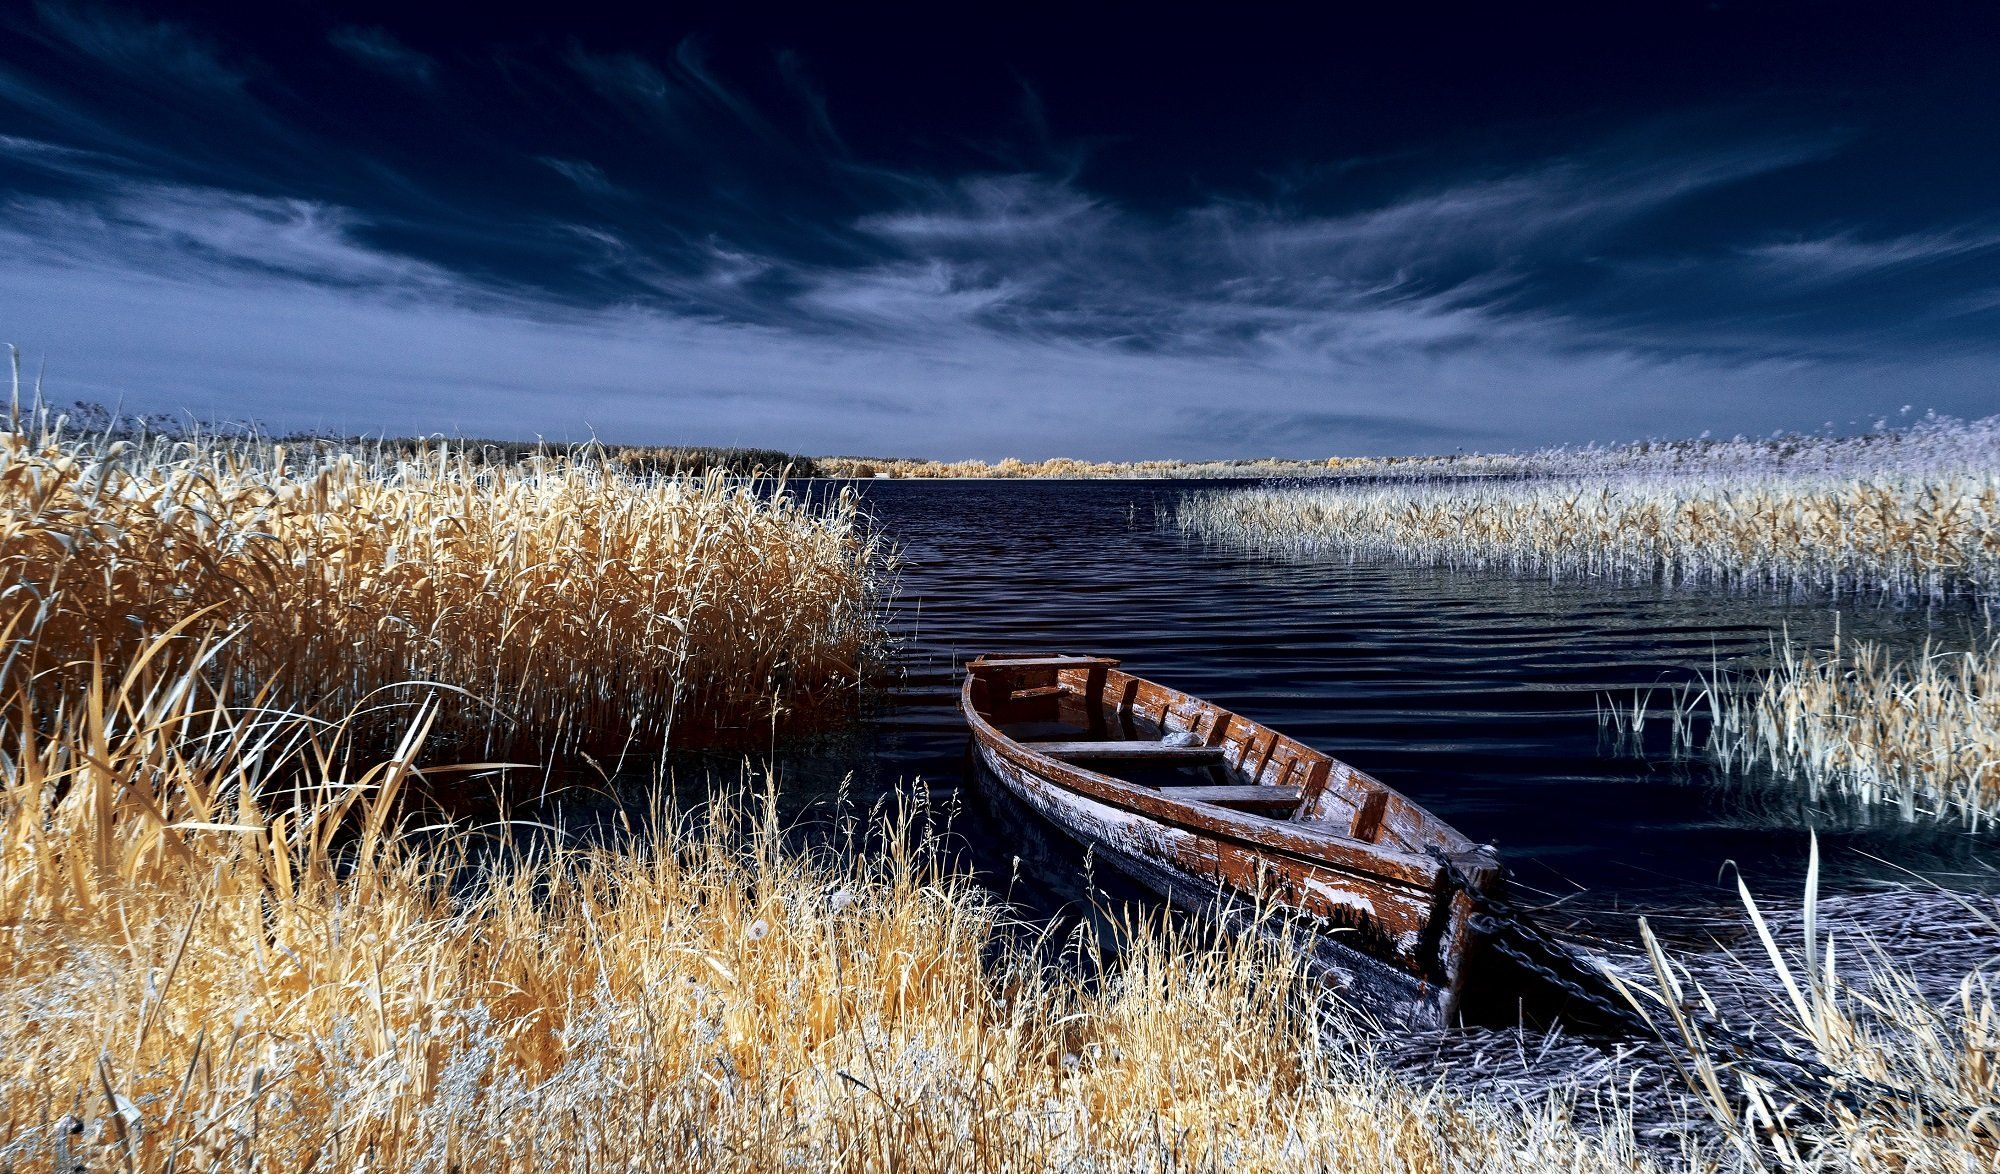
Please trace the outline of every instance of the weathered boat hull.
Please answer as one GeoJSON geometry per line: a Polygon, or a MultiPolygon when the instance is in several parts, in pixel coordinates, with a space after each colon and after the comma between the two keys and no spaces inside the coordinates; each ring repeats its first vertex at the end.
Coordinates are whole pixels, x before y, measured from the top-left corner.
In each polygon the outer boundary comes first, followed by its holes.
{"type": "MultiPolygon", "coordinates": [[[[1121,819],[1119,809],[1062,792],[1047,781],[979,748],[979,759],[989,775],[1032,811],[1069,836],[1091,847],[1093,857],[1181,909],[1203,916],[1220,917],[1252,932],[1283,933],[1288,944],[1309,949],[1312,971],[1359,1010],[1402,1026],[1421,1029],[1445,1025],[1454,1007],[1450,986],[1429,983],[1339,942],[1336,936],[1278,920],[1253,908],[1251,901],[1218,884],[1216,878],[1163,863],[1163,854],[1142,843],[1137,850],[1127,846],[1134,839],[1134,826],[1121,819]]],[[[1193,835],[1169,830],[1166,835],[1193,835]]]]}
{"type": "Polygon", "coordinates": [[[1476,939],[1471,920],[1479,896],[1497,888],[1500,869],[1488,850],[1478,848],[1372,779],[1275,733],[1186,696],[1119,672],[1092,658],[1047,657],[1057,671],[1024,659],[975,661],[962,700],[981,764],[1008,792],[1119,871],[1178,906],[1277,934],[1308,951],[1313,968],[1351,1002],[1383,1019],[1416,1026],[1440,1024],[1453,1016],[1476,939]],[[1201,755],[1222,779],[1264,779],[1262,785],[1144,787],[1052,757],[1056,750],[1073,757],[1151,758],[1201,755]],[[1000,727],[1009,718],[1102,732],[1121,727],[1127,738],[1084,742],[1019,741],[1000,727]],[[1401,841],[1379,843],[1336,832],[1322,815],[1332,810],[1346,819],[1342,832],[1365,820],[1386,841],[1382,809],[1389,795],[1400,801],[1401,841]],[[1206,739],[1201,750],[1167,748],[1135,735],[1142,729],[1206,739]],[[1327,793],[1336,775],[1355,801],[1348,813],[1327,793]],[[1283,819],[1270,817],[1297,792],[1297,812],[1283,819]],[[1294,777],[1313,780],[1303,789],[1281,785],[1294,777]],[[1220,804],[1249,805],[1268,814],[1231,809],[1220,804]]]}

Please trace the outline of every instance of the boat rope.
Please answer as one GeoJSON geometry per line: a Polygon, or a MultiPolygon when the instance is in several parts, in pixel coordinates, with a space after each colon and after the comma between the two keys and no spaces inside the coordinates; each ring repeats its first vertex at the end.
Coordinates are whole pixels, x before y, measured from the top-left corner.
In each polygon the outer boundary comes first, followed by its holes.
{"type": "MultiPolygon", "coordinates": [[[[1696,1029],[1686,1043],[1702,1048],[1717,1067],[1738,1072],[1790,1092],[1803,1103],[1834,1103],[1858,1115],[1890,1105],[1916,1110],[1930,1119],[1993,1130],[2000,1106],[1977,1107],[1945,1103],[1932,1096],[1834,1068],[1818,1057],[1776,1038],[1755,1036],[1727,1026],[1699,1002],[1685,997],[1673,1004],[1681,1019],[1696,1029]]],[[[1467,924],[1491,948],[1528,972],[1633,1035],[1673,1047],[1663,1030],[1611,976],[1609,964],[1596,953],[1542,929],[1528,910],[1471,887],[1463,873],[1448,861],[1454,884],[1469,897],[1475,909],[1467,924]]]]}

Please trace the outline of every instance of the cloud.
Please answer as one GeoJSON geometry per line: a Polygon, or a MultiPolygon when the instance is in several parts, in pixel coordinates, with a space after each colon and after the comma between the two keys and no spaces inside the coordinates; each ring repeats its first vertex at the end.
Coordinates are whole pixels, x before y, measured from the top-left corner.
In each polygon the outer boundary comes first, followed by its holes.
{"type": "Polygon", "coordinates": [[[61,42],[127,80],[151,82],[169,78],[201,88],[235,90],[245,81],[244,75],[223,63],[214,45],[185,26],[171,21],[142,18],[110,7],[43,2],[35,8],[42,23],[61,42]]]}
{"type": "Polygon", "coordinates": [[[1851,233],[1762,244],[1746,250],[1747,257],[1786,277],[1804,280],[1840,281],[1910,266],[1968,258],[2000,248],[2000,230],[1967,226],[1943,231],[1870,239],[1851,233]]]}
{"type": "Polygon", "coordinates": [[[1193,447],[1217,437],[1228,437],[1240,444],[1278,446],[1297,453],[1304,444],[1318,445],[1328,452],[1366,447],[1409,448],[1471,443],[1491,437],[1484,430],[1463,421],[1421,419],[1393,413],[1370,414],[1317,410],[1246,411],[1241,409],[1189,407],[1179,412],[1180,431],[1184,444],[1193,447]]]}
{"type": "Polygon", "coordinates": [[[1064,185],[1034,175],[980,175],[949,184],[929,186],[927,205],[867,216],[857,226],[913,249],[1008,245],[1037,247],[1095,237],[1107,227],[1100,203],[1064,185]]]}
{"type": "Polygon", "coordinates": [[[833,122],[828,102],[823,92],[813,81],[799,55],[789,50],[782,50],[774,57],[781,77],[808,112],[810,132],[822,146],[835,156],[846,157],[851,153],[833,122]]]}
{"type": "MultiPolygon", "coordinates": [[[[798,309],[761,324],[641,302],[579,307],[420,262],[378,245],[366,215],[340,206],[155,184],[96,201],[16,198],[0,221],[0,245],[14,258],[0,278],[15,337],[52,359],[52,384],[70,393],[354,432],[418,432],[766,444],[807,452],[885,451],[952,456],[1317,455],[1647,435],[1702,402],[1702,427],[1763,433],[1803,415],[1823,419],[1828,394],[1903,396],[1914,377],[1944,397],[1983,394],[1993,362],[1883,363],[1875,370],[1774,359],[1731,363],[1580,346],[1560,319],[1506,319],[1490,309],[1358,290],[1323,306],[1296,305],[1264,288],[1186,300],[1164,287],[1147,307],[1046,306],[1053,276],[958,283],[964,265],[897,260],[850,271],[712,249],[702,269],[680,277],[679,298],[711,300],[773,278],[805,283],[798,309]],[[1143,346],[1061,327],[1063,314],[1161,316],[1157,330],[1243,328],[1237,346],[1143,346]]],[[[990,218],[1021,224],[1023,210],[1073,208],[1095,229],[1075,247],[1102,256],[1147,243],[1146,223],[1050,191],[1023,204],[1000,201],[990,218]]],[[[1131,301],[1148,262],[1134,257],[1107,297],[1131,301]]],[[[953,239],[1001,239],[1019,249],[1018,234],[977,231],[953,239]]],[[[1214,239],[1198,234],[1183,249],[1215,250],[1214,239]]],[[[1046,241],[1033,254],[1065,258],[1046,241]]]]}
{"type": "Polygon", "coordinates": [[[68,199],[15,195],[0,204],[0,246],[18,263],[45,267],[170,276],[182,281],[228,284],[248,274],[312,284],[371,288],[402,297],[424,297],[467,288],[457,277],[436,266],[368,246],[356,237],[367,222],[351,209],[300,199],[272,198],[164,182],[121,179],[102,171],[99,155],[77,152],[46,152],[45,145],[21,140],[0,141],[0,155],[43,159],[76,179],[110,181],[110,189],[91,199],[68,199]]]}
{"type": "MultiPolygon", "coordinates": [[[[710,168],[723,166],[747,153],[818,169],[821,160],[794,141],[754,104],[726,83],[709,62],[700,40],[691,37],[682,39],[663,65],[635,53],[598,53],[573,44],[567,56],[568,65],[599,96],[682,147],[698,153],[697,164],[710,168]]],[[[818,128],[809,128],[804,138],[822,143],[837,142],[821,104],[811,111],[820,121],[818,128]]]]}
{"type": "Polygon", "coordinates": [[[863,318],[880,323],[884,301],[895,300],[929,321],[956,311],[992,329],[1167,352],[1249,355],[1277,349],[1351,363],[1398,350],[1434,350],[1553,331],[1552,312],[1534,305],[1533,275],[1556,265],[1582,266],[1627,227],[1695,196],[1814,157],[1822,144],[1782,144],[1638,161],[1610,154],[1561,161],[1513,174],[1442,184],[1342,214],[1305,214],[1280,206],[1216,200],[1164,218],[1148,218],[1118,208],[1063,181],[1028,175],[972,176],[947,185],[914,185],[905,207],[863,217],[855,227],[889,246],[894,255],[876,266],[821,275],[809,300],[818,308],[867,308],[863,318]]]}
{"type": "Polygon", "coordinates": [[[385,30],[373,27],[339,26],[327,36],[331,45],[363,65],[382,72],[401,75],[425,82],[431,81],[437,63],[429,56],[409,47],[385,30]]]}
{"type": "Polygon", "coordinates": [[[617,194],[617,189],[597,166],[585,161],[543,156],[536,156],[534,161],[554,171],[588,194],[602,196],[617,194]]]}
{"type": "Polygon", "coordinates": [[[636,103],[656,114],[671,115],[680,104],[681,90],[656,67],[639,57],[630,53],[600,54],[572,45],[568,58],[569,66],[602,96],[617,102],[636,103]]]}

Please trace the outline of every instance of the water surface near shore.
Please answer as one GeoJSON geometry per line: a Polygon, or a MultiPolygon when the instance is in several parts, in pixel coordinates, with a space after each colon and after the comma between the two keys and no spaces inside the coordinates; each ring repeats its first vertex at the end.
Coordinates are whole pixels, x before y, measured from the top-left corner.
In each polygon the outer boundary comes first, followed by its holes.
{"type": "MultiPolygon", "coordinates": [[[[1642,757],[1607,740],[1594,711],[1601,695],[1629,704],[1634,691],[1680,683],[1712,665],[1761,663],[1775,639],[1832,640],[1836,614],[1827,604],[1621,585],[1567,583],[1339,559],[1282,562],[1191,542],[1157,520],[1184,492],[1219,488],[1215,481],[874,481],[860,485],[870,512],[901,551],[898,676],[886,702],[861,731],[792,762],[802,782],[853,769],[862,800],[921,775],[935,804],[962,798],[965,733],[956,708],[958,665],[981,651],[1050,649],[1120,656],[1131,670],[1205,697],[1339,755],[1437,812],[1475,839],[1497,841],[1521,881],[1553,894],[1588,892],[1590,904],[1674,905],[1733,897],[1732,861],[1758,886],[1795,893],[1804,871],[1808,828],[1817,828],[1833,887],[1905,875],[1871,856],[1958,883],[1978,868],[1988,838],[1806,800],[1784,788],[1718,780],[1704,763],[1672,760],[1660,725],[1642,757]]],[[[1842,610],[1841,635],[1951,645],[1966,641],[1971,619],[1867,606],[1842,610]]],[[[1004,872],[1033,825],[975,803],[955,823],[978,862],[1004,872]]]]}

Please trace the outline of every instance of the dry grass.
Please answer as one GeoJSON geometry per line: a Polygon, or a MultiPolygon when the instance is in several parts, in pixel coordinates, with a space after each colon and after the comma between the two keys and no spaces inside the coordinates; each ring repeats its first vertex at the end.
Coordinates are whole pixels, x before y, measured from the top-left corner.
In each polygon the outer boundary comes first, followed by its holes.
{"type": "MultiPolygon", "coordinates": [[[[2000,1015],[1983,968],[1966,975],[1950,1000],[1929,998],[1908,966],[1866,939],[1838,941],[1830,928],[1822,932],[1816,841],[1793,936],[1774,926],[1739,879],[1739,889],[1761,958],[1744,958],[1705,979],[1667,954],[1641,921],[1654,979],[1652,985],[1633,984],[1633,1001],[1671,1038],[1681,1042],[1681,1074],[1748,1166],[1792,1170],[1985,1171],[2000,1167],[2000,1015]],[[1741,1063],[1738,1040],[1764,1055],[1787,1056],[1819,1071],[1818,1079],[1800,1081],[1793,1070],[1741,1063]]],[[[2000,934],[1987,901],[1961,900],[1957,907],[1990,934],[2000,934]]]]}
{"type": "Polygon", "coordinates": [[[842,694],[874,637],[879,556],[848,496],[821,507],[792,498],[781,485],[708,478],[639,479],[613,471],[584,453],[494,465],[446,448],[412,459],[339,453],[308,463],[279,446],[188,440],[98,442],[41,430],[0,432],[0,597],[32,596],[41,606],[31,638],[17,638],[7,665],[16,672],[84,662],[97,650],[115,666],[148,638],[194,615],[241,632],[229,663],[247,689],[267,691],[283,704],[345,714],[413,679],[459,687],[491,706],[452,705],[441,725],[494,751],[616,751],[629,744],[757,742],[842,694]]]}
{"type": "Polygon", "coordinates": [[[499,720],[465,694],[490,695],[510,718],[493,740],[539,753],[759,731],[848,679],[873,636],[878,559],[848,498],[823,509],[720,479],[633,480],[583,458],[484,463],[458,452],[300,457],[251,442],[67,440],[54,432],[0,437],[0,632],[0,1143],[0,1169],[850,1168],[1124,1169],[1136,1164],[1451,1169],[1624,1168],[1627,1143],[1590,1141],[1565,1122],[1559,1102],[1513,1111],[1397,1084],[1354,1050],[1326,1050],[1309,980],[1270,947],[1162,923],[1133,925],[1109,980],[1062,968],[906,824],[816,856],[785,852],[769,817],[730,803],[687,820],[662,797],[641,829],[597,847],[435,825],[403,800],[491,770],[436,766],[435,733],[466,750],[499,720]]]}
{"type": "Polygon", "coordinates": [[[1252,488],[1189,497],[1177,510],[1178,525],[1191,535],[1278,554],[1332,553],[1557,577],[1757,588],[1920,601],[1968,593],[1986,597],[2000,587],[2000,422],[1940,421],[1903,433],[1796,444],[1734,442],[1588,452],[1553,452],[1521,460],[1528,477],[1252,488]]]}
{"type": "MultiPolygon", "coordinates": [[[[1061,967],[905,821],[812,855],[786,851],[770,810],[728,802],[688,819],[662,798],[639,829],[601,846],[413,824],[404,793],[483,769],[435,766],[431,735],[448,728],[461,749],[491,721],[457,691],[403,686],[422,677],[495,698],[513,717],[507,740],[566,748],[739,734],[786,718],[772,709],[839,686],[872,636],[875,558],[849,500],[821,509],[719,480],[633,481],[584,460],[490,467],[459,454],[295,463],[254,444],[117,449],[18,434],[0,449],[0,632],[0,1090],[0,1169],[828,1168],[1546,1170],[1644,1167],[1627,1133],[1588,1137],[1569,1124],[1560,1098],[1506,1108],[1392,1079],[1367,1056],[1367,1034],[1327,1011],[1294,956],[1176,922],[1133,923],[1104,979],[1061,967]]],[[[1991,1007],[1969,986],[1963,1018],[1891,1001],[1899,1035],[1852,1011],[1802,1013],[1817,1047],[1880,1078],[1965,1097],[1990,1095],[1991,1007]]],[[[1904,1170],[1978,1158],[1977,1137],[1879,1118],[1763,1129],[1722,1091],[1717,1117],[1745,1158],[1904,1170]]]]}
{"type": "Polygon", "coordinates": [[[1802,781],[1815,798],[1823,793],[1848,797],[1862,804],[1894,807],[1906,818],[1960,818],[1976,831],[2000,815],[2000,641],[1962,652],[1925,651],[1903,659],[1874,642],[1839,643],[1826,650],[1803,649],[1786,640],[1766,672],[1745,680],[1720,671],[1679,699],[1672,717],[1677,748],[1705,752],[1726,770],[1740,771],[1763,763],[1788,778],[1802,781]]]}
{"type": "Polygon", "coordinates": [[[1606,482],[1533,481],[1239,490],[1191,497],[1176,512],[1180,527],[1189,534],[1280,554],[1335,553],[1574,579],[1602,579],[1926,600],[2000,589],[2000,474],[1927,478],[1722,481],[1653,479],[1606,482]]]}
{"type": "Polygon", "coordinates": [[[70,694],[60,711],[5,730],[0,776],[0,1166],[46,1171],[66,1158],[96,1168],[448,1169],[551,1168],[1135,1169],[1624,1169],[1632,1155],[1576,1134],[1554,1106],[1506,1111],[1392,1083],[1361,1058],[1321,1048],[1300,973],[1268,948],[1155,925],[1134,927],[1115,978],[1095,986],[1042,966],[968,879],[942,871],[925,843],[890,834],[885,850],[810,858],[781,851],[776,829],[727,806],[699,825],[664,819],[615,847],[526,849],[397,829],[394,798],[417,775],[429,710],[417,714],[398,753],[372,765],[343,745],[343,729],[231,707],[201,673],[164,667],[205,658],[161,652],[119,679],[100,678],[70,694]],[[304,783],[299,804],[273,805],[257,796],[304,783]]]}

